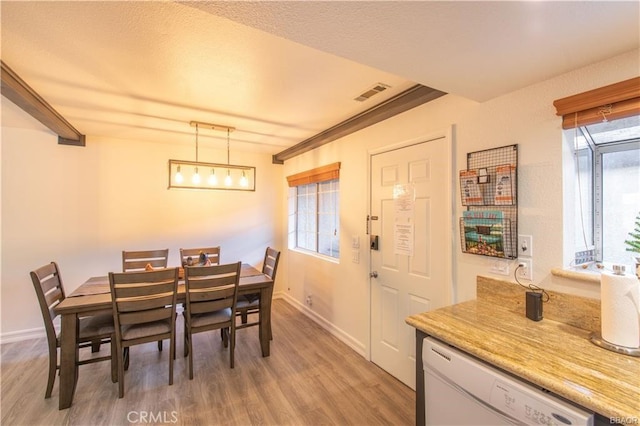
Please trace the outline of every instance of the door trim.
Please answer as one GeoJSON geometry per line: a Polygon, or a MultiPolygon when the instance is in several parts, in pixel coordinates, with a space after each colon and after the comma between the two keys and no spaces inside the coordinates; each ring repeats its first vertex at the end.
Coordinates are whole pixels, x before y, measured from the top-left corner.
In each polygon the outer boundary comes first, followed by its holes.
{"type": "MultiPolygon", "coordinates": [[[[371,201],[371,162],[374,155],[382,154],[422,143],[440,139],[445,139],[448,144],[448,153],[450,160],[448,163],[447,172],[449,176],[449,190],[451,194],[451,203],[449,207],[449,224],[446,224],[450,230],[450,239],[445,250],[449,252],[446,268],[451,282],[449,298],[452,304],[456,303],[457,286],[456,281],[455,270],[453,266],[455,242],[455,237],[454,220],[456,197],[454,191],[456,187],[456,181],[453,174],[456,162],[454,149],[455,145],[453,141],[455,125],[452,125],[447,128],[403,141],[368,150],[367,151],[367,215],[370,215],[371,201]]],[[[367,291],[367,304],[368,332],[366,346],[366,357],[368,361],[372,361],[372,331],[371,327],[372,323],[372,316],[371,302],[372,304],[371,278],[367,277],[368,282],[367,291]]],[[[367,274],[371,273],[371,250],[367,250],[367,274]]]]}

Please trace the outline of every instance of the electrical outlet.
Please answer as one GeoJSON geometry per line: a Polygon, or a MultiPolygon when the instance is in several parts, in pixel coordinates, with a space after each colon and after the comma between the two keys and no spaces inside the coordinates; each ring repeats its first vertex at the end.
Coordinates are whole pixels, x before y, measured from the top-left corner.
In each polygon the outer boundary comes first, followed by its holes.
{"type": "Polygon", "coordinates": [[[532,244],[532,235],[518,235],[518,257],[533,257],[532,244]]]}
{"type": "Polygon", "coordinates": [[[509,276],[510,272],[509,262],[505,260],[491,260],[490,271],[491,273],[503,275],[509,276]]]}
{"type": "Polygon", "coordinates": [[[308,295],[307,295],[306,299],[306,303],[308,306],[312,306],[313,301],[312,300],[312,295],[310,294],[308,295]]]}
{"type": "Polygon", "coordinates": [[[518,278],[525,279],[531,281],[533,280],[532,259],[518,259],[518,268],[516,272],[518,278]]]}

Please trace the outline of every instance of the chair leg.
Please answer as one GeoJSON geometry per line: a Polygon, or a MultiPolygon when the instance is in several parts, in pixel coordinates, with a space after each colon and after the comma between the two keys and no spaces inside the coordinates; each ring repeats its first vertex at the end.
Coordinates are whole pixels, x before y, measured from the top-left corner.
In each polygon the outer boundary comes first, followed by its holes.
{"type": "Polygon", "coordinates": [[[128,370],[129,366],[130,356],[129,357],[130,349],[131,348],[127,347],[123,349],[124,366],[124,370],[128,370]]]}
{"type": "Polygon", "coordinates": [[[246,324],[248,321],[248,311],[246,310],[242,310],[241,313],[241,320],[242,324],[246,324]]]}
{"type": "MultiPolygon", "coordinates": [[[[175,342],[176,344],[175,332],[170,339],[169,342],[170,345],[169,350],[169,385],[173,385],[173,370],[175,354],[175,342]]],[[[174,327],[175,329],[175,324],[174,327]]]]}
{"type": "Polygon", "coordinates": [[[55,345],[49,345],[49,369],[47,386],[45,394],[45,400],[51,397],[52,392],[55,380],[56,373],[58,368],[57,365],[57,349],[55,345]]]}
{"type": "Polygon", "coordinates": [[[157,342],[158,348],[158,350],[161,351],[163,350],[163,342],[164,341],[160,340],[157,342]]]}
{"type": "Polygon", "coordinates": [[[235,341],[235,329],[231,329],[230,336],[230,368],[234,369],[234,361],[235,341]]]}
{"type": "Polygon", "coordinates": [[[187,357],[190,351],[189,346],[190,342],[188,330],[186,322],[185,321],[184,330],[184,344],[183,349],[184,353],[184,357],[187,357]]]}
{"type": "Polygon", "coordinates": [[[124,398],[124,387],[125,355],[128,359],[129,347],[122,349],[121,350],[120,345],[117,345],[116,351],[118,358],[118,380],[119,398],[124,398]]]}
{"type": "Polygon", "coordinates": [[[91,351],[92,353],[96,353],[100,351],[101,341],[101,339],[94,339],[91,344],[91,351]]]}
{"type": "Polygon", "coordinates": [[[192,380],[194,376],[193,371],[193,352],[192,341],[193,343],[192,335],[190,331],[185,334],[185,338],[187,343],[188,361],[188,365],[189,379],[192,380]]]}
{"type": "Polygon", "coordinates": [[[118,378],[118,366],[117,347],[115,339],[115,336],[111,336],[110,350],[111,356],[111,375],[112,383],[116,383],[118,378]]]}
{"type": "Polygon", "coordinates": [[[222,328],[221,330],[222,334],[223,345],[226,349],[228,347],[229,343],[229,328],[222,328]]]}

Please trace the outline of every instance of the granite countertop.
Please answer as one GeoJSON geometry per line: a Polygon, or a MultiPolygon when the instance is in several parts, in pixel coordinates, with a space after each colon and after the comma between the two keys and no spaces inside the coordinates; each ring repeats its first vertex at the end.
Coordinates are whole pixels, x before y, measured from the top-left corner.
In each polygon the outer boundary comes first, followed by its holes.
{"type": "MultiPolygon", "coordinates": [[[[406,320],[407,324],[500,368],[572,401],[588,409],[621,423],[640,424],[640,358],[615,353],[598,347],[589,341],[591,331],[548,318],[535,322],[525,318],[523,302],[515,306],[499,299],[502,303],[479,295],[487,293],[479,291],[477,300],[465,302],[428,312],[410,316],[406,320]]],[[[523,295],[519,300],[525,301],[523,295]]]]}

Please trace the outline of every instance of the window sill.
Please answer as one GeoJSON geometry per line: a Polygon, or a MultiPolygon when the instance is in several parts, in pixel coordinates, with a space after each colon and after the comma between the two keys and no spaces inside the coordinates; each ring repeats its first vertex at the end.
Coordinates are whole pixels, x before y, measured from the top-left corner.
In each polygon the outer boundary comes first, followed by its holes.
{"type": "Polygon", "coordinates": [[[339,258],[336,258],[311,251],[298,248],[290,248],[289,250],[294,252],[313,257],[326,261],[337,264],[339,264],[339,258]]]}
{"type": "Polygon", "coordinates": [[[553,268],[551,271],[552,275],[560,277],[583,281],[593,283],[600,283],[600,277],[601,273],[600,270],[585,269],[572,267],[570,268],[553,268]]]}

